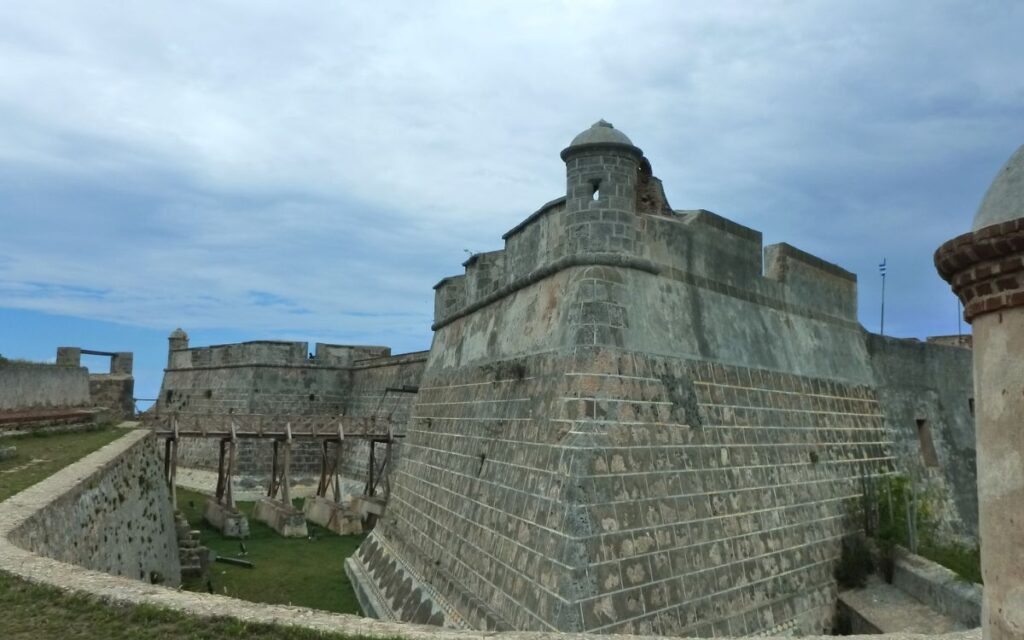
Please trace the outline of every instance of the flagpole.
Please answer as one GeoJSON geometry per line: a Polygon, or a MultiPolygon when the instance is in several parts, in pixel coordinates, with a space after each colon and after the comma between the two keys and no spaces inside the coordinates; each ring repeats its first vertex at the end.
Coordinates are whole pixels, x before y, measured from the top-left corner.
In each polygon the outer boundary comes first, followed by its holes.
{"type": "Polygon", "coordinates": [[[884,257],[882,262],[879,266],[882,281],[881,300],[881,312],[880,331],[880,335],[884,336],[884,323],[885,301],[886,266],[886,260],[884,257]]]}

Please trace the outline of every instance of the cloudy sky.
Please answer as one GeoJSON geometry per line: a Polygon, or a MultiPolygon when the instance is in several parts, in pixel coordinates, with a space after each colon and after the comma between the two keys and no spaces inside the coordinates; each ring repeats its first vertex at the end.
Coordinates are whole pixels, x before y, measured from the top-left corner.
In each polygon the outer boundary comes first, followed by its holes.
{"type": "Polygon", "coordinates": [[[957,303],[932,267],[931,254],[941,242],[965,231],[993,174],[1024,139],[1024,4],[1014,1],[644,2],[640,1],[390,2],[142,2],[9,1],[0,24],[0,354],[47,359],[59,343],[136,352],[140,395],[156,394],[169,330],[182,325],[197,344],[263,338],[390,344],[399,352],[429,346],[433,283],[459,271],[467,252],[501,248],[500,236],[545,201],[564,193],[564,168],[557,154],[579,130],[604,117],[626,132],[650,159],[675,209],[709,209],[858,273],[862,324],[878,331],[879,260],[889,260],[886,332],[910,337],[956,332],[957,303]]]}

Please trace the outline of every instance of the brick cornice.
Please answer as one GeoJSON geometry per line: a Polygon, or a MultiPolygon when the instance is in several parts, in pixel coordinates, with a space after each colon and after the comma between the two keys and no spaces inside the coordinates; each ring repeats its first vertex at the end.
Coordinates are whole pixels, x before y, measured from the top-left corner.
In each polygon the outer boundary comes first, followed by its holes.
{"type": "Polygon", "coordinates": [[[936,250],[934,260],[938,272],[951,286],[964,305],[964,318],[969,323],[978,315],[1024,305],[1024,217],[983,228],[949,240],[936,250]]]}

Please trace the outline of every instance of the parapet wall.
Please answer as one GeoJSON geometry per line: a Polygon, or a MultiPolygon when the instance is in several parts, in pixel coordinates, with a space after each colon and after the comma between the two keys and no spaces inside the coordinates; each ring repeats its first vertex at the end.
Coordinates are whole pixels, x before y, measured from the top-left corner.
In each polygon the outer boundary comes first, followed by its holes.
{"type": "Polygon", "coordinates": [[[14,363],[0,364],[0,411],[6,411],[41,408],[70,408],[90,406],[90,384],[88,371],[82,367],[69,367],[44,364],[14,363]]]}
{"type": "Polygon", "coordinates": [[[762,247],[762,234],[706,210],[676,211],[668,215],[646,215],[635,243],[632,264],[627,254],[594,254],[552,260],[549,253],[557,233],[559,216],[566,216],[564,199],[551,202],[505,236],[505,250],[476,254],[464,263],[465,275],[445,278],[435,286],[435,327],[440,327],[480,305],[508,294],[558,270],[575,266],[621,263],[689,284],[725,291],[734,296],[808,315],[856,324],[856,275],[785,243],[762,247]]]}
{"type": "Polygon", "coordinates": [[[66,483],[57,487],[54,482],[44,482],[17,495],[0,505],[0,536],[6,537],[6,542],[33,554],[87,569],[173,587],[180,584],[181,573],[173,514],[168,488],[162,476],[162,466],[148,431],[136,431],[107,446],[51,479],[66,483]]]}

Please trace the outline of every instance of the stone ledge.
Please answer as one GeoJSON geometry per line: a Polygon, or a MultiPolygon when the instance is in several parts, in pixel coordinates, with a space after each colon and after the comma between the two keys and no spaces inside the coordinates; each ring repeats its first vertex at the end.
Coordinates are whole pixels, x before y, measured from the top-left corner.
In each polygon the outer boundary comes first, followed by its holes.
{"type": "MultiPolygon", "coordinates": [[[[9,534],[38,511],[55,505],[69,489],[101,472],[126,451],[149,435],[148,430],[135,430],[0,504],[0,570],[30,582],[94,597],[103,601],[124,605],[147,604],[202,618],[233,618],[245,622],[300,627],[325,632],[376,638],[401,638],[409,640],[621,640],[623,636],[521,632],[503,632],[493,633],[388,622],[291,606],[254,603],[214,594],[193,593],[145,583],[79,567],[34,554],[11,543],[8,538],[9,534]]],[[[909,634],[859,636],[864,640],[981,640],[980,628],[971,631],[941,636],[924,636],[909,634]]],[[[634,636],[655,640],[658,636],[634,636]]],[[[817,636],[818,640],[826,640],[832,636],[817,636]]]]}

